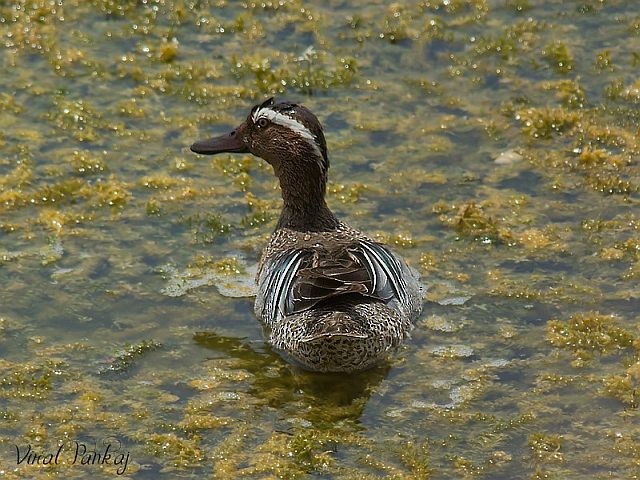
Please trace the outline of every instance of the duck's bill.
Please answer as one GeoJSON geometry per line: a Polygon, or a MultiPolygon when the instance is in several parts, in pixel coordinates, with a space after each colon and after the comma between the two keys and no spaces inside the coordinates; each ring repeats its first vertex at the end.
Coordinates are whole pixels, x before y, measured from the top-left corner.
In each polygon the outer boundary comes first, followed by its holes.
{"type": "Polygon", "coordinates": [[[194,152],[199,154],[212,155],[228,152],[229,153],[246,153],[249,151],[243,140],[243,135],[241,135],[242,126],[226,135],[196,142],[189,148],[194,152]]]}

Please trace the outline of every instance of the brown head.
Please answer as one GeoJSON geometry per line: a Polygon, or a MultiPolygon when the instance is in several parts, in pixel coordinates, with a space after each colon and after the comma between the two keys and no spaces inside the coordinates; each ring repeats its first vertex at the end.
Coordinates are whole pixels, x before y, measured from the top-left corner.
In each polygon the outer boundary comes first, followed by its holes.
{"type": "Polygon", "coordinates": [[[276,102],[271,98],[261,104],[254,106],[246,120],[231,132],[225,135],[194,143],[190,148],[195,153],[212,155],[222,153],[251,153],[263,159],[273,166],[275,175],[279,178],[284,205],[278,226],[301,230],[317,231],[335,229],[338,223],[326,205],[324,198],[329,164],[326,143],[320,122],[312,112],[300,104],[285,102],[276,102]]]}

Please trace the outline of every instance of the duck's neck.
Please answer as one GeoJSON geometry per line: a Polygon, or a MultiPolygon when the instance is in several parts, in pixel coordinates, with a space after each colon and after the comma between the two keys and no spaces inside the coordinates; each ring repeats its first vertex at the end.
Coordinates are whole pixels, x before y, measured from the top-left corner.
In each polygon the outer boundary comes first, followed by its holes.
{"type": "Polygon", "coordinates": [[[325,199],[326,179],[325,175],[300,175],[300,172],[279,172],[280,186],[284,205],[276,228],[288,228],[299,231],[328,231],[335,230],[338,226],[339,222],[326,203],[325,199]]]}

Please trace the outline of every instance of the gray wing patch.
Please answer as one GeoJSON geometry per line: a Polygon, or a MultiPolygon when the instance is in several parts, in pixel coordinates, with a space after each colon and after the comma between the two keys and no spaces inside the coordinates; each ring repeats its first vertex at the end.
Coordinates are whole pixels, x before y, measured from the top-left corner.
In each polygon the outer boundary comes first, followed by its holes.
{"type": "Polygon", "coordinates": [[[381,245],[366,241],[360,241],[365,260],[366,269],[375,273],[373,280],[373,296],[381,299],[388,303],[396,299],[402,304],[407,303],[407,298],[406,289],[407,285],[404,278],[406,268],[391,251],[381,245]]]}
{"type": "Polygon", "coordinates": [[[256,305],[256,311],[260,317],[270,325],[278,319],[293,311],[294,307],[294,299],[291,293],[293,290],[293,283],[301,263],[309,253],[302,250],[290,250],[279,255],[265,265],[258,280],[258,294],[257,298],[263,300],[261,304],[256,305]]]}
{"type": "Polygon", "coordinates": [[[311,309],[320,303],[332,298],[350,294],[358,294],[379,299],[396,310],[405,310],[412,302],[407,287],[407,278],[414,278],[413,274],[403,261],[382,245],[364,240],[326,250],[287,250],[274,257],[264,265],[258,279],[258,295],[256,303],[256,314],[271,326],[285,316],[311,309]]]}

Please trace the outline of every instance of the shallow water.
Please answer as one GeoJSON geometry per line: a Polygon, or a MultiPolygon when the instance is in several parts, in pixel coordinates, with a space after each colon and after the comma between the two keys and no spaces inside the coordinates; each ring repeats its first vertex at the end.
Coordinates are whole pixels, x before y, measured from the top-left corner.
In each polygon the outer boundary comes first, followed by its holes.
{"type": "Polygon", "coordinates": [[[639,387],[640,382],[638,165],[640,122],[640,17],[633,1],[501,1],[331,2],[323,6],[299,2],[33,1],[0,5],[1,62],[0,127],[0,476],[7,478],[109,478],[119,475],[140,478],[637,478],[640,467],[639,387]],[[352,376],[299,372],[271,351],[252,312],[249,278],[280,209],[279,192],[269,166],[250,156],[197,157],[187,149],[195,139],[227,132],[245,117],[250,107],[270,95],[304,102],[324,123],[332,165],[327,200],[341,219],[394,246],[421,274],[428,287],[424,310],[410,341],[378,368],[352,376]]]}

